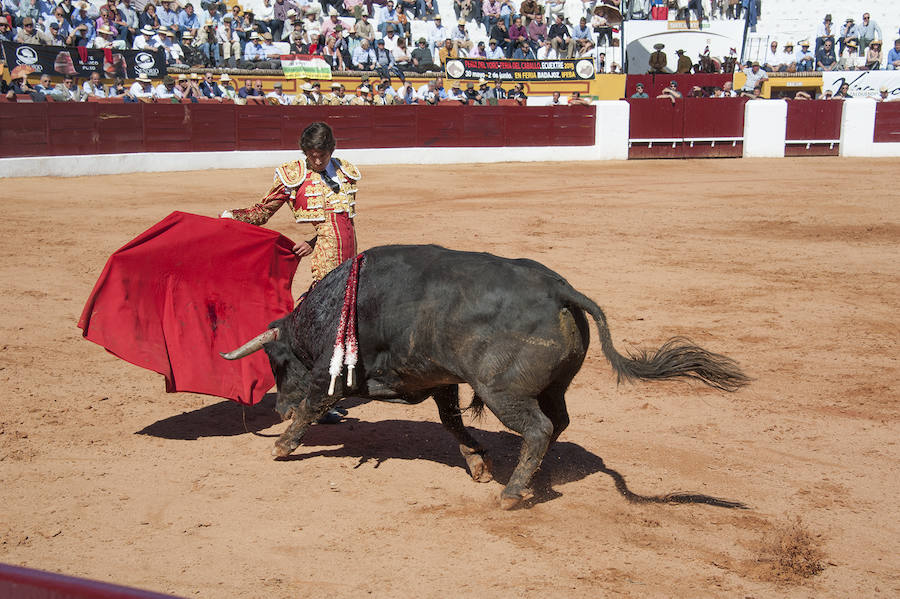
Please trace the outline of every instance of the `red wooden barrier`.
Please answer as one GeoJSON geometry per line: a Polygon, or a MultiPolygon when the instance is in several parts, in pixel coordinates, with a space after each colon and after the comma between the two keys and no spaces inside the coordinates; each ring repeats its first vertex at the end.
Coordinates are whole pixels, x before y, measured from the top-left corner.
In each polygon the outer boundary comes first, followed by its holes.
{"type": "Polygon", "coordinates": [[[843,100],[787,100],[787,118],[785,156],[812,156],[839,155],[840,130],[843,100]]]}
{"type": "Polygon", "coordinates": [[[629,140],[629,158],[740,157],[743,150],[743,132],[744,98],[685,98],[674,102],[667,99],[628,99],[631,110],[629,140]]]}
{"type": "Polygon", "coordinates": [[[875,121],[874,142],[878,143],[889,142],[900,142],[900,102],[882,102],[877,104],[876,109],[875,121]]]}
{"type": "Polygon", "coordinates": [[[173,599],[172,595],[165,595],[147,591],[89,580],[60,575],[42,571],[0,564],[0,597],[19,599],[173,599]]]}
{"type": "Polygon", "coordinates": [[[368,107],[301,107],[262,105],[239,106],[219,103],[185,104],[110,104],[88,103],[21,104],[11,103],[0,105],[0,157],[98,154],[128,152],[171,152],[297,149],[301,131],[309,123],[320,119],[334,127],[338,148],[561,146],[565,145],[588,146],[595,144],[595,109],[591,107],[573,107],[465,106],[461,105],[368,107]]]}
{"type": "Polygon", "coordinates": [[[679,91],[687,95],[693,86],[704,88],[722,87],[726,81],[733,80],[733,74],[698,74],[694,75],[676,74],[661,74],[657,75],[627,75],[625,97],[629,99],[636,90],[635,85],[639,82],[644,84],[646,93],[653,99],[673,80],[677,82],[679,91]]]}

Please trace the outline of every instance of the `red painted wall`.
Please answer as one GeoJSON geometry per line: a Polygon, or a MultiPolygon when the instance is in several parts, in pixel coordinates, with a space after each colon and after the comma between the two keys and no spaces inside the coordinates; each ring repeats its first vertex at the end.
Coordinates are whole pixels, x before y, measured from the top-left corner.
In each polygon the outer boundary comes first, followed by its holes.
{"type": "Polygon", "coordinates": [[[874,142],[878,143],[883,142],[900,142],[900,102],[877,103],[876,110],[875,121],[874,142]]]}
{"type": "Polygon", "coordinates": [[[312,121],[322,120],[333,126],[339,148],[453,147],[590,146],[595,144],[595,111],[594,107],[445,106],[333,107],[239,106],[228,104],[159,104],[51,103],[41,104],[1,103],[0,108],[0,157],[97,154],[131,152],[167,152],[296,149],[302,129],[312,121]]]}
{"type": "MultiPolygon", "coordinates": [[[[840,136],[841,119],[843,106],[843,100],[787,100],[787,117],[786,140],[838,140],[840,136]]],[[[810,144],[809,148],[804,145],[787,143],[785,149],[785,156],[792,156],[839,155],[839,144],[810,144]]]]}
{"type": "Polygon", "coordinates": [[[741,98],[686,98],[673,102],[667,99],[628,99],[631,108],[629,140],[676,139],[676,143],[630,141],[629,158],[738,157],[742,155],[742,144],[744,121],[744,104],[746,100],[741,98]],[[740,138],[736,143],[729,141],[703,141],[704,138],[740,138]]]}

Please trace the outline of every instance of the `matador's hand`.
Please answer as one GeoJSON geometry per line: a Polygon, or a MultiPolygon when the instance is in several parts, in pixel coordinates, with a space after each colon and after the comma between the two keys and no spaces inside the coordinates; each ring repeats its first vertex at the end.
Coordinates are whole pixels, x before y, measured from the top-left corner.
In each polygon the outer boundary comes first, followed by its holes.
{"type": "Polygon", "coordinates": [[[302,241],[294,246],[292,250],[298,257],[302,258],[309,255],[313,252],[313,248],[306,241],[302,241]]]}

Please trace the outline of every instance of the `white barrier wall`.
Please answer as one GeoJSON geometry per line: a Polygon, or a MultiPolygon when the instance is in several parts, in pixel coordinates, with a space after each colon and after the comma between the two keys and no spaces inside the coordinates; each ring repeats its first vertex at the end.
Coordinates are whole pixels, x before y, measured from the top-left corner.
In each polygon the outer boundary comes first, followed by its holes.
{"type": "Polygon", "coordinates": [[[786,128],[787,120],[787,102],[783,100],[748,100],[745,105],[744,126],[743,157],[748,158],[763,158],[784,157],[785,153],[786,128]]]}

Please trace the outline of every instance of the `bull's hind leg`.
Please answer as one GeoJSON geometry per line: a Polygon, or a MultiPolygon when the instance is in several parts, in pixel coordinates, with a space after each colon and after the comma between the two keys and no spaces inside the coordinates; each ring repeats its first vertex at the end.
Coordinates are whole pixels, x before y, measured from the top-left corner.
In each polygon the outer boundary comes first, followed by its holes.
{"type": "Polygon", "coordinates": [[[441,421],[447,430],[456,438],[460,445],[460,451],[466,462],[471,476],[475,481],[485,483],[493,480],[490,461],[485,454],[484,450],[480,445],[469,433],[463,423],[459,406],[458,385],[451,385],[435,391],[432,395],[437,405],[441,421]]]}
{"type": "Polygon", "coordinates": [[[480,394],[485,403],[504,425],[522,436],[523,441],[518,463],[507,485],[501,493],[500,501],[502,509],[510,510],[520,506],[523,501],[534,494],[528,487],[548,448],[554,432],[554,424],[541,410],[536,398],[530,397],[522,398],[480,394]]]}

